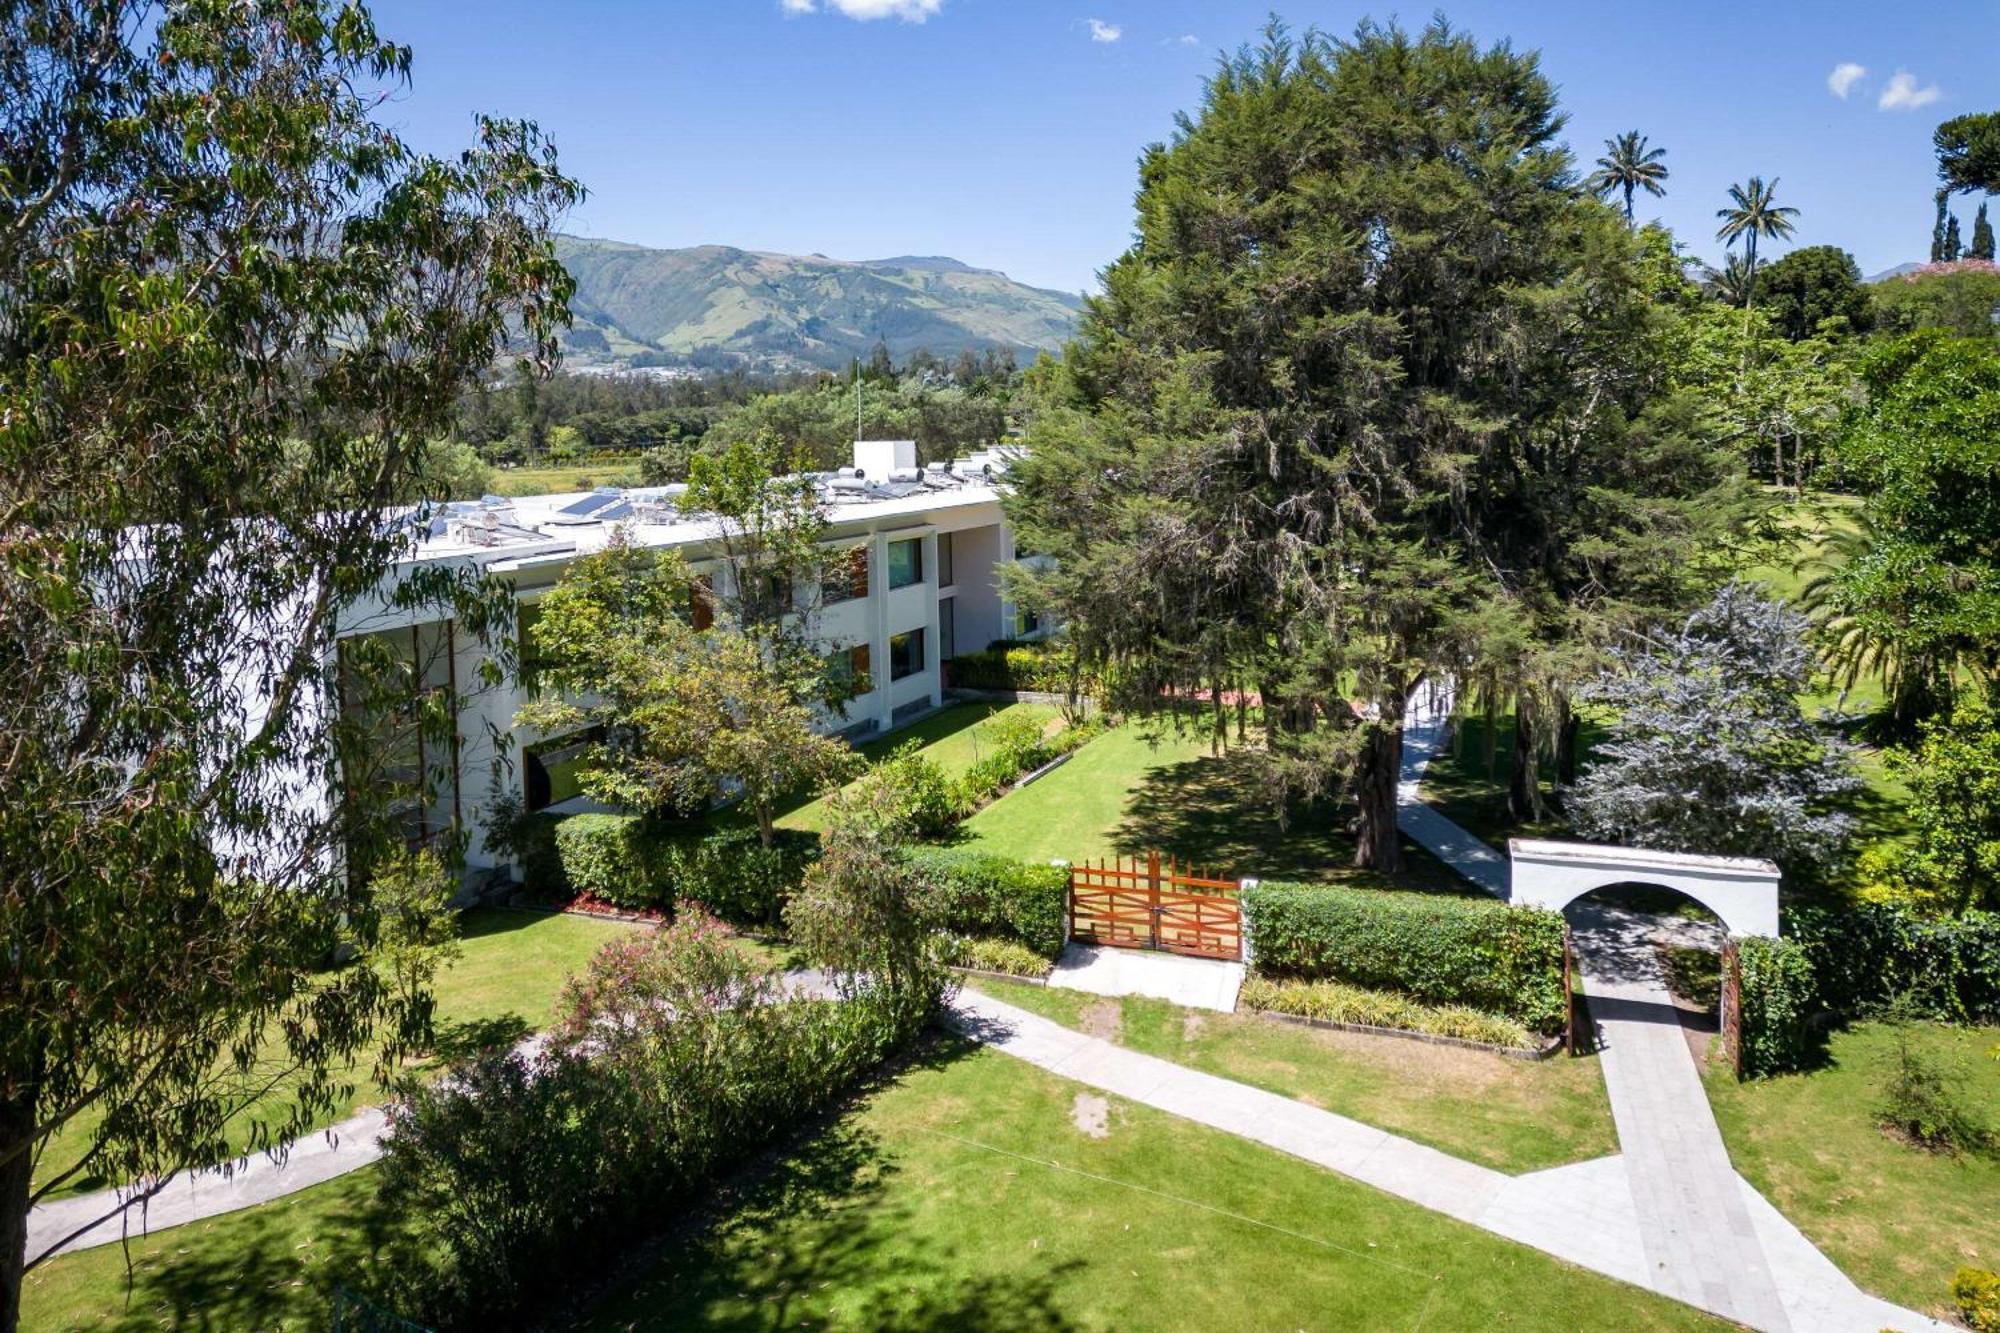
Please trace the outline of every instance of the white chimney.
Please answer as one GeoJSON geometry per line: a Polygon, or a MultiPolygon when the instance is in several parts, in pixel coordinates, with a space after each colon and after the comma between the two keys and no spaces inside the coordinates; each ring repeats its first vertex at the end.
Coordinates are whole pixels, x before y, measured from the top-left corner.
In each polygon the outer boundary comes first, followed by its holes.
{"type": "Polygon", "coordinates": [[[893,471],[914,469],[917,465],[916,441],[912,440],[856,440],[853,449],[854,466],[858,472],[871,481],[886,482],[893,471]]]}

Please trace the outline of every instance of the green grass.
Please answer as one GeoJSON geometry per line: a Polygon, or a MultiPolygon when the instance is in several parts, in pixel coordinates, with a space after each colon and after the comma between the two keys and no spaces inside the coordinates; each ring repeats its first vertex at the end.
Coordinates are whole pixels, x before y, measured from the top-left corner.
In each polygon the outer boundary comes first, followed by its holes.
{"type": "MultiPolygon", "coordinates": [[[[1003,714],[1030,717],[1047,722],[1058,716],[1059,709],[1047,704],[977,702],[951,705],[909,726],[867,741],[856,748],[863,757],[874,762],[910,741],[918,742],[921,752],[954,778],[962,774],[986,751],[989,722],[1003,714]]],[[[829,797],[793,801],[777,821],[781,827],[825,832],[829,797]]]]}
{"type": "Polygon", "coordinates": [[[998,1053],[945,1046],[931,1063],[905,1074],[772,1174],[715,1224],[670,1244],[648,1268],[611,1294],[585,1327],[619,1331],[686,1328],[1283,1329],[1693,1328],[1718,1326],[1671,1302],[1581,1271],[1244,1140],[1083,1089],[998,1053]]]}
{"type": "Polygon", "coordinates": [[[1164,1001],[1135,997],[1120,1000],[977,977],[967,985],[1059,1023],[1111,1039],[1124,1046],[1318,1106],[1508,1173],[1517,1174],[1615,1153],[1617,1137],[1596,1059],[1559,1057],[1543,1062],[1522,1061],[1484,1052],[1392,1038],[1293,1026],[1255,1017],[1183,1010],[1164,1001]]]}
{"type": "MultiPolygon", "coordinates": [[[[422,1068],[435,1069],[450,1057],[495,1044],[509,1043],[550,1022],[563,978],[582,967],[604,942],[633,928],[619,923],[497,909],[473,909],[462,916],[463,957],[435,981],[437,1056],[422,1068]]],[[[239,1150],[251,1141],[253,1122],[281,1120],[293,1108],[293,1080],[281,1079],[275,1089],[238,1117],[229,1138],[239,1150]]],[[[372,1049],[347,1073],[350,1085],[318,1123],[330,1125],[383,1096],[370,1077],[372,1049]]],[[[42,1160],[51,1172],[67,1167],[84,1148],[98,1120],[82,1115],[52,1141],[42,1160]]],[[[115,1182],[87,1173],[67,1181],[56,1197],[104,1188],[115,1182]]]]}
{"type": "Polygon", "coordinates": [[[497,468],[493,470],[493,494],[514,497],[590,490],[600,486],[637,486],[640,480],[637,462],[632,460],[605,460],[560,466],[497,468]]]}
{"type": "Polygon", "coordinates": [[[1353,843],[1344,806],[1291,807],[1282,827],[1254,755],[1237,750],[1218,758],[1210,754],[1206,735],[1160,731],[1130,721],[1084,744],[1070,761],[1028,787],[1008,794],[967,820],[962,830],[966,844],[1033,863],[1137,856],[1155,848],[1187,865],[1214,870],[1225,876],[1356,883],[1457,892],[1469,891],[1462,881],[1413,844],[1405,843],[1407,870],[1395,879],[1352,868],[1353,843]]]}
{"type": "MultiPolygon", "coordinates": [[[[1734,1165],[1849,1276],[1878,1295],[1919,1309],[1942,1310],[1953,1273],[1961,1264],[2000,1270],[2000,1153],[1947,1157],[1907,1146],[1881,1132],[1875,1121],[1894,1047],[1893,1029],[1868,1023],[1831,1035],[1828,1065],[1808,1073],[1740,1083],[1719,1064],[1707,1071],[1707,1089],[1734,1165]]],[[[2000,1132],[2000,1061],[1989,1056],[2000,1044],[2000,1028],[1959,1029],[1920,1024],[1911,1034],[1926,1050],[1966,1072],[1968,1103],[1981,1109],[1990,1127],[2000,1132]]]]}

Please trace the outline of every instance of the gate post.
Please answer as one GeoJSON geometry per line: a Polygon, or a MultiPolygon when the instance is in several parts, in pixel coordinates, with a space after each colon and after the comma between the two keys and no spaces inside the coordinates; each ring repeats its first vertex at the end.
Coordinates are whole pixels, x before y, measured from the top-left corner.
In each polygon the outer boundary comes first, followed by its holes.
{"type": "Polygon", "coordinates": [[[1066,947],[1074,938],[1075,899],[1076,889],[1075,871],[1065,859],[1052,859],[1049,865],[1064,868],[1068,877],[1068,887],[1064,897],[1063,926],[1063,942],[1066,947]]]}
{"type": "Polygon", "coordinates": [[[1741,970],[1739,952],[1735,937],[1725,937],[1721,958],[1721,991],[1719,1023],[1722,1038],[1727,1045],[1733,1073],[1740,1080],[1743,1075],[1743,1060],[1740,1005],[1741,970]]]}
{"type": "Polygon", "coordinates": [[[1148,947],[1158,948],[1160,939],[1160,920],[1162,908],[1160,855],[1156,848],[1148,851],[1147,873],[1149,920],[1149,932],[1148,947]]]}

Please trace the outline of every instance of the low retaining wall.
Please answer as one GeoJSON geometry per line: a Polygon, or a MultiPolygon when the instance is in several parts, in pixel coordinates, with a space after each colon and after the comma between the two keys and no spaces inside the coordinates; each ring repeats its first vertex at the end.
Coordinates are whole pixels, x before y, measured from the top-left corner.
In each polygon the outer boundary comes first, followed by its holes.
{"type": "Polygon", "coordinates": [[[1560,1033],[1542,1047],[1524,1049],[1502,1046],[1439,1034],[1313,1018],[1266,1010],[1249,1010],[1260,1018],[1284,1024],[1369,1035],[1391,1037],[1431,1044],[1476,1050],[1514,1059],[1536,1062],[1547,1060],[1562,1050],[1566,1041],[1560,1033]]]}

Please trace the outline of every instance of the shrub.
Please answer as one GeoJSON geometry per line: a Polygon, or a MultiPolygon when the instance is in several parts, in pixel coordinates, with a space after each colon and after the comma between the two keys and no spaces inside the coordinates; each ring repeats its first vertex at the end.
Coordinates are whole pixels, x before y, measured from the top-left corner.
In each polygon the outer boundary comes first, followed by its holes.
{"type": "Polygon", "coordinates": [[[1958,1269],[1952,1283],[1952,1296],[1965,1323],[1977,1333],[2000,1333],[2000,1274],[1967,1266],[1958,1269]]]}
{"type": "Polygon", "coordinates": [[[1068,871],[1065,867],[1024,863],[990,853],[947,849],[915,849],[905,854],[924,879],[932,902],[929,910],[941,928],[960,934],[1013,940],[1046,959],[1059,957],[1066,942],[1068,871]]]}
{"type": "Polygon", "coordinates": [[[1952,1154],[1984,1147],[1988,1130],[1975,1109],[1967,1105],[1963,1071],[1954,1069],[1914,1040],[1917,1022],[1904,1006],[1896,1006],[1889,1016],[1896,1043],[1889,1060],[1883,1095],[1876,1113],[1881,1124],[1919,1147],[1952,1154]]]}
{"type": "Polygon", "coordinates": [[[891,807],[916,838],[937,838],[949,832],[965,814],[967,805],[962,788],[936,763],[921,753],[921,742],[913,739],[897,747],[890,755],[870,768],[861,781],[882,788],[891,807]]]}
{"type": "Polygon", "coordinates": [[[1337,980],[1368,988],[1393,989],[1430,1004],[1455,1004],[1506,1015],[1541,1033],[1561,1030],[1568,1010],[1561,983],[1563,920],[1559,913],[1484,900],[1402,892],[1272,882],[1245,890],[1241,899],[1258,971],[1268,976],[1304,980],[1337,980]]]}
{"type": "Polygon", "coordinates": [[[753,828],[729,828],[661,838],[655,856],[671,901],[700,904],[717,917],[738,926],[773,927],[782,920],[784,907],[819,854],[819,838],[810,832],[776,829],[771,847],[766,848],[753,828]]]}
{"type": "Polygon", "coordinates": [[[1820,1008],[1819,989],[1812,960],[1805,948],[1796,940],[1749,937],[1740,942],[1738,953],[1741,978],[1739,994],[1740,1064],[1745,1077],[1802,1069],[1814,1054],[1811,1021],[1820,1008]]]}
{"type": "Polygon", "coordinates": [[[1045,977],[1051,970],[1050,960],[1014,940],[994,937],[965,937],[955,941],[948,955],[953,965],[1033,978],[1045,977]]]}
{"type": "Polygon", "coordinates": [[[643,823],[634,817],[608,814],[578,814],[561,819],[554,828],[554,847],[563,880],[571,890],[629,909],[671,908],[672,892],[661,880],[652,861],[643,823]]]}
{"type": "MultiPolygon", "coordinates": [[[[949,683],[954,687],[979,690],[1030,691],[1066,694],[1070,690],[1073,655],[1068,646],[1059,642],[1012,644],[1002,641],[981,652],[959,655],[946,664],[949,683]]],[[[1077,680],[1079,694],[1094,693],[1096,681],[1087,673],[1077,680]]]]}
{"type": "Polygon", "coordinates": [[[1459,1005],[1443,1006],[1426,1005],[1398,993],[1366,989],[1335,982],[1276,981],[1255,976],[1245,981],[1238,996],[1240,1007],[1332,1022],[1387,1028],[1455,1038],[1513,1049],[1534,1049],[1536,1037],[1525,1025],[1510,1018],[1459,1005]]]}
{"type": "Polygon", "coordinates": [[[1865,902],[1834,908],[1804,908],[1787,912],[1783,933],[1806,949],[1818,981],[1820,1005],[1839,1019],[1853,1018],[1895,997],[1912,1007],[1914,1015],[1949,1022],[1985,1021],[2000,1017],[2000,913],[1973,911],[1958,917],[1930,918],[1899,902],[1865,902]]]}
{"type": "Polygon", "coordinates": [[[847,1002],[804,1000],[769,1003],[768,985],[710,927],[691,918],[664,931],[620,944],[568,996],[571,1011],[547,1050],[531,1059],[512,1052],[485,1056],[450,1078],[412,1089],[394,1116],[380,1175],[383,1198],[413,1225],[393,1257],[404,1280],[398,1302],[434,1324],[520,1326],[540,1304],[564,1294],[618,1252],[635,1229],[655,1225],[716,1175],[766,1145],[803,1116],[828,1104],[914,1033],[922,1014],[869,988],[847,1002]]]}

